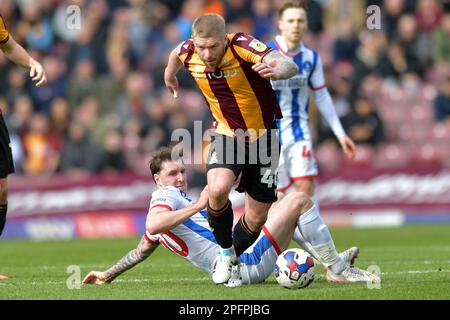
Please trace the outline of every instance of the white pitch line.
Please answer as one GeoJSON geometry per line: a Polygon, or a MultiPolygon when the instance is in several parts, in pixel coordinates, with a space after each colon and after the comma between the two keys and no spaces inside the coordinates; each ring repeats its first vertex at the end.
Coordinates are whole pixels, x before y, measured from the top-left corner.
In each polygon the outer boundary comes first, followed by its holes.
{"type": "MultiPolygon", "coordinates": [[[[150,282],[182,282],[203,281],[210,281],[211,279],[207,277],[204,277],[200,278],[190,278],[168,279],[160,279],[156,278],[140,279],[118,279],[113,282],[115,283],[129,283],[150,282]]],[[[47,282],[31,282],[30,284],[35,286],[42,285],[59,285],[66,284],[66,282],[64,281],[49,281],[47,282]]]]}
{"type": "MultiPolygon", "coordinates": [[[[118,279],[113,282],[115,283],[129,283],[152,282],[187,282],[198,281],[204,282],[212,280],[207,277],[202,277],[200,278],[190,278],[168,279],[153,278],[137,279],[118,279]]],[[[382,272],[381,275],[394,275],[415,274],[441,273],[450,273],[450,269],[444,269],[438,270],[435,269],[431,270],[409,270],[397,272],[382,272]]],[[[31,282],[30,284],[34,286],[43,285],[61,285],[67,283],[64,281],[50,281],[46,282],[31,282]]],[[[316,279],[319,279],[325,276],[321,275],[316,275],[316,279]]],[[[8,283],[0,283],[3,285],[8,283]]]]}
{"type": "Polygon", "coordinates": [[[411,274],[417,274],[436,273],[450,273],[450,270],[448,269],[444,269],[438,270],[434,269],[432,270],[411,270],[396,272],[383,272],[380,274],[385,275],[392,275],[411,274]]]}
{"type": "Polygon", "coordinates": [[[172,282],[176,281],[177,282],[182,281],[180,282],[187,281],[185,282],[192,281],[211,281],[211,279],[206,277],[201,277],[203,278],[191,278],[169,279],[124,279],[120,279],[113,281],[116,282],[156,282],[154,281],[163,282],[172,282]]]}

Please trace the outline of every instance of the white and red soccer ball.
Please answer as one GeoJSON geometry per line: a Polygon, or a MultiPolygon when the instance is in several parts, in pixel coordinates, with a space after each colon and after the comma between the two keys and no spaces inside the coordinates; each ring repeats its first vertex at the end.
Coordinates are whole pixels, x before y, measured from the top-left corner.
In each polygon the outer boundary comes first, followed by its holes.
{"type": "Polygon", "coordinates": [[[305,288],[314,280],[315,272],[315,267],[313,258],[304,250],[297,248],[292,248],[286,250],[279,255],[274,266],[274,271],[277,282],[282,286],[291,289],[305,288]]]}

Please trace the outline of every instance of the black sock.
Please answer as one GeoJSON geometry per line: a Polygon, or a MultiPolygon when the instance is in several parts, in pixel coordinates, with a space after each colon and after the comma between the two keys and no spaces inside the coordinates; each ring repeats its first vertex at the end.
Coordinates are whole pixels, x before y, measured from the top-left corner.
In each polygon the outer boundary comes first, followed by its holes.
{"type": "Polygon", "coordinates": [[[6,219],[7,207],[7,203],[5,204],[0,204],[0,237],[1,235],[5,225],[6,219]]]}
{"type": "Polygon", "coordinates": [[[261,231],[256,232],[252,232],[245,221],[245,215],[242,215],[238,222],[234,228],[233,235],[233,243],[236,253],[237,258],[248,248],[256,241],[261,231]]]}
{"type": "Polygon", "coordinates": [[[213,230],[213,233],[219,245],[223,248],[230,248],[232,245],[232,236],[233,216],[233,212],[231,202],[228,200],[227,204],[223,208],[219,210],[215,210],[210,207],[208,202],[207,209],[207,219],[210,226],[213,230]]]}

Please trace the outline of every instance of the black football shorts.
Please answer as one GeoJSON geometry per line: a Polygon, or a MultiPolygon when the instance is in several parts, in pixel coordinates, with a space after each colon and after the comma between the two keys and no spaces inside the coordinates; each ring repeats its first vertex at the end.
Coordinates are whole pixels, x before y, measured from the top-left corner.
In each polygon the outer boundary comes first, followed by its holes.
{"type": "Polygon", "coordinates": [[[280,145],[277,130],[275,124],[274,129],[268,131],[258,139],[251,143],[246,143],[244,140],[215,133],[211,135],[211,143],[207,161],[207,170],[218,168],[227,168],[233,171],[237,180],[241,174],[239,185],[236,189],[239,192],[246,192],[255,200],[265,203],[272,203],[277,201],[277,194],[276,194],[278,175],[277,177],[280,149],[280,145]]]}

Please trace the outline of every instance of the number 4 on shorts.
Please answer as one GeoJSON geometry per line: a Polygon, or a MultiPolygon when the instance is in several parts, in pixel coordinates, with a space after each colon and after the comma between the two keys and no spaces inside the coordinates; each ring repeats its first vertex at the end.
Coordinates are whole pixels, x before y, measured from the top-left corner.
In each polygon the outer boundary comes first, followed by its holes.
{"type": "Polygon", "coordinates": [[[302,153],[302,157],[305,158],[311,158],[311,152],[307,146],[303,146],[302,153]]]}
{"type": "Polygon", "coordinates": [[[277,169],[272,175],[272,171],[271,169],[267,169],[261,168],[261,174],[264,170],[264,173],[262,177],[261,178],[261,183],[267,184],[268,186],[268,188],[273,188],[272,187],[275,182],[275,186],[277,183],[277,169]]]}

